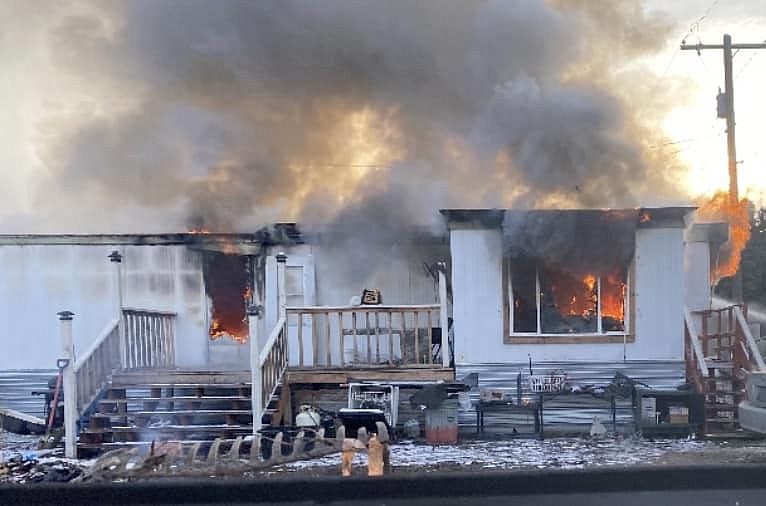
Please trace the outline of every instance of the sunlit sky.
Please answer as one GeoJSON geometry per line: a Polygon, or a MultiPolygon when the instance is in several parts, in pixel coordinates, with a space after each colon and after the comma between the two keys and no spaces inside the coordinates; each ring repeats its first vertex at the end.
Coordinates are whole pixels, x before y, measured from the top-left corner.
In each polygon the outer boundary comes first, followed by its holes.
{"type": "MultiPolygon", "coordinates": [[[[766,38],[766,0],[646,0],[646,8],[661,10],[676,22],[676,33],[666,41],[665,48],[648,62],[658,76],[658,87],[682,78],[689,79],[688,100],[669,112],[663,125],[672,141],[656,148],[678,153],[691,168],[690,179],[685,184],[696,194],[708,194],[728,187],[725,121],[716,117],[716,95],[719,87],[723,87],[723,59],[721,50],[707,50],[698,55],[693,51],[679,51],[679,44],[685,37],[687,42],[721,43],[724,32],[731,34],[734,42],[763,42],[766,38]]],[[[47,172],[35,150],[38,141],[48,135],[43,118],[50,119],[89,98],[77,89],[88,85],[58,76],[48,58],[43,28],[55,18],[50,11],[61,11],[62,7],[52,4],[38,10],[39,31],[29,31],[13,24],[14,1],[0,2],[0,56],[4,65],[0,78],[0,124],[3,134],[0,140],[0,163],[3,173],[0,195],[4,217],[32,213],[34,188],[47,172]]],[[[766,115],[766,50],[744,50],[734,57],[735,104],[740,182],[740,193],[760,203],[766,203],[766,179],[761,175],[766,168],[766,145],[764,122],[766,115]]]]}
{"type": "MultiPolygon", "coordinates": [[[[725,33],[731,34],[734,43],[761,42],[766,41],[766,2],[755,0],[726,1],[696,0],[650,0],[646,7],[664,10],[678,22],[677,37],[668,41],[664,50],[653,58],[651,64],[659,76],[664,76],[659,85],[677,77],[689,78],[695,87],[688,90],[689,101],[668,114],[664,126],[674,143],[659,147],[679,154],[690,166],[691,172],[688,184],[694,193],[709,194],[718,189],[728,189],[728,182],[725,120],[716,118],[716,97],[719,87],[723,89],[723,55],[721,50],[704,50],[699,55],[694,51],[678,51],[679,44],[685,37],[687,44],[721,44],[725,33]]],[[[735,55],[733,65],[738,167],[740,193],[760,203],[764,203],[766,196],[766,154],[764,122],[766,115],[766,50],[743,50],[735,55]]]]}

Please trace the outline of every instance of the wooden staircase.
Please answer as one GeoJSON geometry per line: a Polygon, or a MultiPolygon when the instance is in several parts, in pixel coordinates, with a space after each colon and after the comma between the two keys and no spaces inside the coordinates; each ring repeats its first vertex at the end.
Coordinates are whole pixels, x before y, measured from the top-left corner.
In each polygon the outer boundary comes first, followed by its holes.
{"type": "Polygon", "coordinates": [[[102,398],[96,401],[95,412],[89,416],[87,427],[80,434],[78,446],[81,454],[93,453],[117,447],[136,446],[145,446],[155,442],[173,441],[188,442],[206,442],[218,438],[231,439],[252,434],[251,376],[249,371],[233,372],[154,370],[134,370],[115,373],[102,398]]]}
{"type": "Polygon", "coordinates": [[[709,438],[728,439],[747,436],[738,424],[738,404],[746,398],[745,387],[745,380],[748,371],[764,369],[764,364],[747,324],[746,317],[746,309],[742,306],[736,305],[723,308],[692,312],[686,311],[686,348],[687,380],[695,386],[697,392],[705,395],[705,436],[709,438]]]}

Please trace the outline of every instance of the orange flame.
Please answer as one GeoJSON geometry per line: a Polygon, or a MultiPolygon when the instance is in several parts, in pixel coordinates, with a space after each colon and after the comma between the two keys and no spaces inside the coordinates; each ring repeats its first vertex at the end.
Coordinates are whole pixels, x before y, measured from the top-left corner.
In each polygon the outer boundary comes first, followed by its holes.
{"type": "MultiPolygon", "coordinates": [[[[562,314],[575,315],[587,318],[595,315],[598,307],[598,290],[596,274],[588,273],[580,279],[561,276],[552,286],[552,293],[554,304],[562,314]]],[[[626,283],[622,276],[615,274],[601,275],[600,295],[601,299],[601,316],[610,318],[623,323],[625,315],[625,305],[626,283]]]]}
{"type": "Polygon", "coordinates": [[[715,285],[721,278],[735,275],[738,269],[741,258],[741,253],[750,238],[750,228],[749,207],[750,203],[747,199],[743,199],[738,202],[732,202],[727,192],[719,191],[711,197],[699,203],[697,218],[700,222],[727,222],[729,226],[729,240],[721,246],[715,266],[711,273],[711,282],[715,285]]]}
{"type": "Polygon", "coordinates": [[[189,234],[197,235],[198,234],[209,234],[211,233],[209,229],[205,228],[200,228],[202,229],[195,229],[189,230],[189,234]]]}

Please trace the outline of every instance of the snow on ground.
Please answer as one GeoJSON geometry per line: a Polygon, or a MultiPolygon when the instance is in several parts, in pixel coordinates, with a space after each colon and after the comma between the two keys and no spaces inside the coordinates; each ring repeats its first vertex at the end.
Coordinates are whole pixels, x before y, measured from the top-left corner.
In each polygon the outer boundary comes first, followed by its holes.
{"type": "Polygon", "coordinates": [[[0,429],[0,463],[14,456],[32,453],[37,453],[37,449],[41,436],[29,435],[19,435],[0,429]]]}
{"type": "MultiPolygon", "coordinates": [[[[409,441],[391,445],[391,466],[404,468],[413,467],[465,466],[494,469],[543,468],[576,468],[592,466],[649,464],[670,453],[689,453],[698,452],[715,447],[714,443],[689,440],[644,440],[636,438],[595,440],[574,438],[541,440],[532,439],[516,439],[504,441],[479,441],[434,447],[409,441]]],[[[280,467],[291,470],[340,465],[337,454],[319,459],[291,463],[280,467]]],[[[356,454],[354,466],[366,466],[366,455],[356,454]]]]}

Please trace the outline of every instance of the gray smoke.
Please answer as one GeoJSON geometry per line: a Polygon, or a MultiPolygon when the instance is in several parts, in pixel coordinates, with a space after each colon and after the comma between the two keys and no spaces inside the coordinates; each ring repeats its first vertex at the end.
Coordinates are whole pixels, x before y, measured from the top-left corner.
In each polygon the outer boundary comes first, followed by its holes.
{"type": "Polygon", "coordinates": [[[660,160],[646,150],[657,116],[635,113],[633,101],[649,92],[631,77],[632,89],[625,91],[625,59],[640,58],[660,48],[670,26],[644,13],[639,0],[621,0],[596,9],[595,2],[491,1],[452,0],[421,2],[356,0],[296,1],[137,0],[116,4],[96,4],[59,13],[48,33],[50,61],[76,85],[95,90],[93,100],[73,107],[71,114],[48,117],[37,149],[50,174],[39,186],[40,229],[59,231],[154,231],[202,226],[220,231],[248,231],[279,219],[316,223],[352,223],[361,230],[387,216],[384,229],[435,223],[438,207],[591,207],[645,204],[678,197],[682,192],[672,183],[679,170],[675,160],[660,160]],[[647,187],[666,189],[645,202],[647,187]]]}
{"type": "Polygon", "coordinates": [[[503,222],[503,236],[506,255],[512,258],[527,258],[539,262],[543,265],[579,276],[587,274],[604,275],[621,271],[633,258],[635,247],[635,233],[639,220],[639,209],[623,210],[573,210],[506,211],[503,222]]]}

